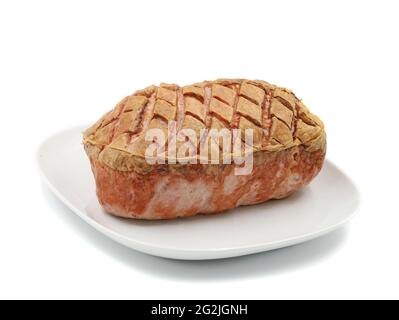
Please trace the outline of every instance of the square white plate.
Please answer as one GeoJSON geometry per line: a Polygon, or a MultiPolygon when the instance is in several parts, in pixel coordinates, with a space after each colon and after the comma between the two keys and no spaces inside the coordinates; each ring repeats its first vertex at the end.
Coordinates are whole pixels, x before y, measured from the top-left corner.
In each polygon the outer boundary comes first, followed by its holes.
{"type": "Polygon", "coordinates": [[[224,258],[245,255],[289,246],[313,239],[334,230],[346,222],[354,215],[359,202],[359,196],[356,188],[349,178],[330,162],[326,161],[321,173],[308,187],[287,199],[270,201],[263,204],[238,208],[222,214],[164,221],[146,221],[117,218],[106,213],[98,203],[95,192],[95,183],[88,160],[83,150],[81,133],[85,127],[76,127],[56,134],[47,139],[40,147],[38,153],[39,166],[44,180],[60,200],[85,221],[99,231],[116,241],[133,249],[154,255],[170,258],[195,260],[224,258]]]}

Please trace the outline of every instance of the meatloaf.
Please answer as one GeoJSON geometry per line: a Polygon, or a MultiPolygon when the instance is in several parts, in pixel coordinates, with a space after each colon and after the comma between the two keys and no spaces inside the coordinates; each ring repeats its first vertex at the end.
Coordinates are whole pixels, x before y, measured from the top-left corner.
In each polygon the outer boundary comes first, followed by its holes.
{"type": "Polygon", "coordinates": [[[243,205],[252,205],[272,199],[283,199],[305,186],[321,171],[326,151],[326,136],[323,124],[291,91],[260,80],[222,79],[214,81],[206,81],[182,87],[174,84],[162,84],[148,87],[124,98],[110,111],[84,132],[83,137],[84,148],[89,158],[96,183],[96,191],[100,203],[107,212],[120,217],[143,219],[170,219],[195,215],[217,213],[243,205]],[[169,139],[163,142],[157,138],[147,139],[151,129],[156,129],[169,138],[172,132],[178,135],[186,129],[190,129],[194,136],[182,136],[173,148],[189,143],[190,147],[182,154],[170,152],[172,145],[169,139]],[[226,147],[220,137],[207,139],[211,130],[231,132],[233,137],[226,147]],[[245,165],[243,161],[251,156],[252,166],[250,171],[239,174],[237,170],[245,165]],[[206,145],[208,154],[216,150],[216,157],[209,156],[207,161],[199,150],[201,145],[206,145]],[[155,144],[158,154],[153,157],[146,157],[150,146],[155,144]],[[247,142],[242,132],[249,130],[253,137],[247,142]],[[231,160],[236,155],[242,162],[231,160]],[[237,142],[239,147],[233,148],[237,142]]]}

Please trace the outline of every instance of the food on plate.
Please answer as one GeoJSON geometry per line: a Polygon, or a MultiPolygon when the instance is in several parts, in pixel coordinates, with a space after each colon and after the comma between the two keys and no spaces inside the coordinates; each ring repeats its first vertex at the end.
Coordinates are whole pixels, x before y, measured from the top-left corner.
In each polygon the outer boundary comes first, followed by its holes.
{"type": "Polygon", "coordinates": [[[291,91],[260,80],[221,79],[214,81],[206,81],[182,87],[174,84],[162,84],[148,87],[124,98],[110,111],[84,132],[83,137],[84,148],[89,158],[96,183],[97,196],[104,209],[111,214],[122,217],[144,219],[168,219],[220,212],[240,206],[260,203],[268,200],[285,198],[307,185],[321,170],[326,154],[326,136],[323,124],[317,116],[313,115],[291,91]]]}

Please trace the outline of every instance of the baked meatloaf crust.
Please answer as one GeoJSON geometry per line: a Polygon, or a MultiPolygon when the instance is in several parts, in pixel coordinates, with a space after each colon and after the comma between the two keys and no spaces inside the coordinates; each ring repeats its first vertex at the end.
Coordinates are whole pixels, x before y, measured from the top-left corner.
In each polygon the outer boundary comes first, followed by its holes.
{"type": "MultiPolygon", "coordinates": [[[[122,217],[145,219],[167,219],[219,212],[240,206],[260,203],[268,200],[285,198],[308,184],[321,171],[326,151],[326,137],[323,124],[291,91],[259,80],[222,79],[214,81],[207,81],[183,87],[172,84],[163,84],[146,88],[126,97],[92,126],[84,132],[83,143],[95,177],[97,195],[100,203],[107,212],[122,217]],[[226,129],[230,131],[252,129],[253,139],[250,145],[244,143],[245,155],[252,154],[253,168],[249,174],[236,175],[235,170],[241,164],[220,162],[216,163],[191,162],[182,164],[168,154],[168,144],[164,145],[163,162],[149,163],[146,157],[146,151],[151,141],[146,141],[145,137],[149,129],[159,129],[168,136],[168,123],[173,121],[176,131],[192,129],[198,137],[198,144],[193,147],[199,149],[199,142],[205,138],[204,129],[226,129]]],[[[220,152],[219,159],[226,157],[225,149],[220,152]]]]}

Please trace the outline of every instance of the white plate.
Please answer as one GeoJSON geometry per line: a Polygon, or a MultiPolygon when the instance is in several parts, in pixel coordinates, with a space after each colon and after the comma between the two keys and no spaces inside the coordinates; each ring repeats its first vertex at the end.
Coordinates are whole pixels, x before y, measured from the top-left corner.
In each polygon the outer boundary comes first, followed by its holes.
{"type": "Polygon", "coordinates": [[[287,199],[276,201],[271,201],[258,205],[242,207],[223,214],[165,221],[149,221],[131,220],[114,217],[103,211],[98,202],[95,193],[95,185],[89,163],[81,143],[83,127],[78,127],[55,134],[42,144],[38,152],[39,166],[45,181],[49,187],[71,210],[96,229],[116,241],[131,248],[150,254],[170,258],[195,260],[224,258],[245,255],[293,245],[321,236],[339,227],[353,216],[359,201],[358,193],[352,181],[328,160],[321,173],[307,188],[287,199]]]}

